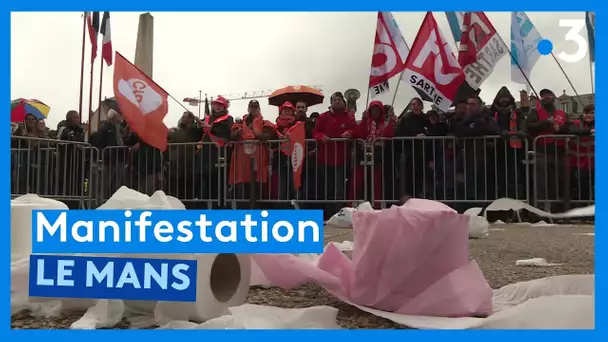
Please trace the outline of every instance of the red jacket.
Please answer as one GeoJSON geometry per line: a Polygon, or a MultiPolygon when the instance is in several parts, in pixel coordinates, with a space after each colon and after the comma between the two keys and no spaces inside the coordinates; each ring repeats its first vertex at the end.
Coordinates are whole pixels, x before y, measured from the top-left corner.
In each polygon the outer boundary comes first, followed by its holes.
{"type": "MultiPolygon", "coordinates": [[[[578,140],[574,139],[570,139],[568,144],[569,160],[569,165],[581,169],[594,169],[595,145],[594,136],[590,136],[586,137],[580,137],[578,140]]],[[[583,127],[590,129],[594,129],[594,124],[583,123],[583,127]]],[[[578,120],[573,120],[572,125],[580,126],[581,122],[578,120]]]]}
{"type": "Polygon", "coordinates": [[[318,142],[317,153],[317,160],[320,165],[339,166],[344,166],[349,159],[350,153],[345,142],[321,142],[325,137],[330,138],[340,138],[343,133],[347,132],[354,136],[356,132],[357,126],[354,115],[345,111],[341,113],[335,113],[330,110],[322,114],[317,118],[315,126],[313,130],[313,138],[318,142]]]}
{"type": "MultiPolygon", "coordinates": [[[[567,115],[563,110],[556,109],[554,113],[554,120],[557,125],[563,127],[567,122],[567,115]]],[[[550,117],[548,112],[543,108],[540,102],[537,102],[536,109],[539,121],[544,121],[549,120],[550,117]]],[[[540,145],[547,145],[553,143],[556,139],[552,137],[545,138],[540,138],[537,143],[540,145]]],[[[556,145],[560,147],[564,147],[565,143],[565,139],[557,139],[556,145]]],[[[546,130],[548,131],[541,132],[537,135],[554,135],[555,133],[551,130],[546,130]]]]}
{"type": "Polygon", "coordinates": [[[370,114],[358,124],[354,138],[367,139],[371,140],[382,137],[389,138],[394,136],[395,128],[395,121],[386,121],[386,114],[384,111],[383,103],[380,101],[372,101],[368,108],[368,113],[370,112],[371,108],[375,106],[379,108],[381,113],[377,119],[373,119],[370,114]]]}

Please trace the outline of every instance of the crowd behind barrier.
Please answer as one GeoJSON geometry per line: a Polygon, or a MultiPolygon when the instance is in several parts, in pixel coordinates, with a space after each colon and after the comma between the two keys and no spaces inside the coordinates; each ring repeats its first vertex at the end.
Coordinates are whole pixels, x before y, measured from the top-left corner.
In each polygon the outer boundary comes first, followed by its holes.
{"type": "Polygon", "coordinates": [[[135,149],[123,146],[99,149],[87,143],[19,136],[12,136],[11,161],[11,197],[30,193],[66,202],[71,208],[96,208],[105,201],[122,185],[150,194],[159,189],[180,199],[189,208],[294,208],[323,208],[329,216],[342,207],[369,200],[377,209],[398,203],[404,195],[441,201],[461,211],[471,206],[487,203],[502,197],[516,198],[542,208],[553,202],[566,208],[594,203],[594,155],[580,137],[568,135],[543,135],[533,139],[517,136],[489,136],[474,138],[457,138],[450,136],[398,138],[377,138],[370,141],[351,139],[330,139],[324,143],[307,138],[305,156],[301,170],[301,186],[295,188],[292,164],[288,156],[277,152],[284,140],[258,141],[236,141],[220,146],[212,142],[196,143],[170,143],[164,153],[154,149],[135,149]],[[542,139],[554,139],[560,148],[544,151],[542,139]],[[521,148],[512,148],[508,143],[513,137],[522,141],[521,148]],[[237,150],[250,150],[250,155],[237,155],[237,150]]]}

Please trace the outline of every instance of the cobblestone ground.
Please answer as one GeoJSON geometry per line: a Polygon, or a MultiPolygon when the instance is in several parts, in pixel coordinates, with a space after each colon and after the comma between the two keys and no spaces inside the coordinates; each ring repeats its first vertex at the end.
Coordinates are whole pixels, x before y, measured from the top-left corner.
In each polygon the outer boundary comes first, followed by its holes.
{"type": "MultiPolygon", "coordinates": [[[[489,239],[479,240],[470,240],[470,258],[477,260],[491,286],[497,288],[513,282],[530,280],[555,275],[594,273],[594,236],[588,234],[594,232],[594,226],[541,226],[508,224],[494,224],[491,229],[489,239]],[[515,266],[515,260],[534,258],[535,257],[545,258],[549,262],[563,265],[550,267],[527,267],[515,266]]],[[[252,288],[249,293],[248,302],[255,304],[271,305],[289,308],[329,305],[339,309],[338,321],[343,328],[403,328],[391,321],[368,314],[335,299],[322,288],[315,285],[305,285],[292,290],[252,288]]],[[[24,313],[13,316],[11,320],[11,327],[21,329],[58,329],[69,328],[70,324],[83,315],[82,311],[57,318],[33,318],[24,313]]],[[[345,240],[352,240],[352,231],[344,229],[326,228],[326,241],[341,242],[345,240]]],[[[129,328],[128,323],[124,320],[116,328],[129,328]]]]}

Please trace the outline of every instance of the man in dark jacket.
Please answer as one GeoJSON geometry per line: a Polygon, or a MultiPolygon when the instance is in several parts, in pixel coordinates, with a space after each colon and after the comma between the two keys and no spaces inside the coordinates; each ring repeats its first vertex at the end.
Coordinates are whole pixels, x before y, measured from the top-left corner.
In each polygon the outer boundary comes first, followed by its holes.
{"type": "Polygon", "coordinates": [[[91,136],[89,140],[92,145],[97,148],[101,155],[100,157],[102,164],[102,196],[101,201],[107,200],[119,187],[123,185],[125,170],[127,163],[127,149],[124,144],[122,127],[123,119],[121,114],[111,108],[108,114],[108,120],[101,122],[98,130],[91,136]]]}
{"type": "Polygon", "coordinates": [[[186,206],[190,207],[190,202],[196,198],[195,189],[200,186],[200,177],[196,177],[195,166],[195,161],[197,157],[197,142],[201,141],[202,135],[202,130],[197,123],[197,119],[192,112],[186,111],[182,116],[178,123],[178,128],[168,134],[168,142],[171,144],[165,153],[168,164],[167,181],[168,179],[167,190],[168,193],[184,201],[186,206]]]}
{"type": "Polygon", "coordinates": [[[58,156],[59,186],[58,193],[73,196],[78,196],[82,195],[84,177],[86,168],[85,166],[86,160],[90,155],[90,149],[85,149],[84,145],[85,137],[84,129],[80,125],[80,120],[79,113],[73,109],[66,114],[66,118],[63,124],[58,125],[57,138],[66,143],[61,143],[58,147],[58,156]]]}
{"type": "Polygon", "coordinates": [[[407,138],[394,141],[394,149],[397,155],[396,160],[401,164],[399,170],[399,177],[401,185],[401,193],[398,197],[407,194],[416,197],[424,197],[426,192],[426,174],[428,163],[428,157],[425,152],[425,148],[426,142],[423,138],[427,136],[429,123],[427,116],[423,113],[423,101],[419,98],[413,98],[408,106],[411,110],[401,117],[398,121],[395,133],[395,138],[407,138]],[[417,137],[423,139],[412,139],[417,137]]]}
{"type": "Polygon", "coordinates": [[[457,169],[462,171],[465,177],[464,194],[465,199],[470,200],[489,201],[495,199],[495,172],[494,159],[495,155],[494,151],[496,138],[488,138],[485,136],[496,136],[500,134],[500,128],[496,122],[484,109],[482,100],[476,94],[467,99],[467,117],[451,126],[452,133],[459,138],[459,145],[458,149],[461,150],[461,157],[457,169]]]}
{"type": "Polygon", "coordinates": [[[131,160],[130,164],[131,168],[131,176],[135,178],[133,183],[139,191],[150,196],[156,191],[162,189],[162,155],[161,151],[151,146],[145,142],[134,133],[130,133],[125,139],[125,145],[131,147],[131,160]]]}
{"type": "Polygon", "coordinates": [[[521,131],[526,117],[516,107],[515,99],[509,91],[507,87],[503,86],[498,92],[494,100],[490,109],[490,113],[496,122],[500,129],[503,139],[496,141],[496,156],[497,170],[503,170],[497,172],[498,180],[497,178],[498,197],[524,198],[525,194],[525,188],[527,183],[525,170],[523,162],[526,157],[527,151],[524,139],[524,135],[521,131]]]}

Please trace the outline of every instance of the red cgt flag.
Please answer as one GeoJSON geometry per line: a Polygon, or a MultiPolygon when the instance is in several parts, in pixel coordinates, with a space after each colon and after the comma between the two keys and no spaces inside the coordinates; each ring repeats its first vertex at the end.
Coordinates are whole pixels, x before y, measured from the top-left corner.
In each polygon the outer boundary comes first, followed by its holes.
{"type": "Polygon", "coordinates": [[[283,143],[281,147],[284,153],[291,157],[291,163],[293,174],[293,182],[296,189],[300,188],[302,183],[301,179],[303,163],[306,153],[306,148],[305,125],[303,122],[298,122],[288,130],[288,136],[289,142],[283,143]]]}
{"type": "Polygon", "coordinates": [[[114,90],[115,98],[125,119],[134,133],[146,143],[164,152],[167,147],[167,139],[168,129],[164,123],[163,120],[168,111],[167,93],[158,85],[124,57],[116,51],[115,56],[114,79],[114,90]]]}

